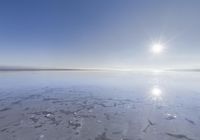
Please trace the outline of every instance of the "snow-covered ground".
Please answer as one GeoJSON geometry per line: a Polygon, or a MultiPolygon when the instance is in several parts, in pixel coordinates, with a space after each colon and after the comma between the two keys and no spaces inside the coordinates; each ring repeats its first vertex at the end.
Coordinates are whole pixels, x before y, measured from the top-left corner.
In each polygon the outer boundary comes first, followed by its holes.
{"type": "Polygon", "coordinates": [[[162,140],[200,140],[200,73],[196,72],[163,72],[159,73],[113,72],[32,72],[0,72],[0,140],[162,140]]]}

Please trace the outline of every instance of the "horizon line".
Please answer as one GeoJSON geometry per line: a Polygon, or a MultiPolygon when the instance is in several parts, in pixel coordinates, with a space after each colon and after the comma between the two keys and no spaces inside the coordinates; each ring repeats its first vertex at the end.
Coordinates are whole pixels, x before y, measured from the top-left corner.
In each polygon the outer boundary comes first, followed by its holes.
{"type": "Polygon", "coordinates": [[[148,68],[144,69],[146,68],[139,69],[129,68],[127,69],[123,68],[119,69],[121,68],[33,68],[29,67],[31,68],[26,67],[28,68],[22,67],[1,67],[0,65],[0,71],[146,71],[159,72],[166,71],[164,72],[169,71],[174,71],[191,72],[200,72],[200,68],[167,68],[163,69],[159,68],[158,69],[148,68]]]}

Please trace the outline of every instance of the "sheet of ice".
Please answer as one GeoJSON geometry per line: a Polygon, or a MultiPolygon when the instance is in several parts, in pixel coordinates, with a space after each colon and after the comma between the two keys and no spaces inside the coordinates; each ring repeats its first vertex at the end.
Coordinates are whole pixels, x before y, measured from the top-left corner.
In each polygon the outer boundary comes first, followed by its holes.
{"type": "Polygon", "coordinates": [[[5,140],[161,140],[175,140],[179,139],[186,140],[200,140],[200,134],[200,73],[184,72],[142,73],[126,72],[0,72],[0,139],[5,140]]]}

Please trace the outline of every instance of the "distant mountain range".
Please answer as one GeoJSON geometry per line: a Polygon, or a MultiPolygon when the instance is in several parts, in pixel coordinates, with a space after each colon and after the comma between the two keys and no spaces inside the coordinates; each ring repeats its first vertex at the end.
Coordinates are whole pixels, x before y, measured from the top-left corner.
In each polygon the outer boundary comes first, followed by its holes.
{"type": "MultiPolygon", "coordinates": [[[[120,69],[103,69],[87,68],[40,68],[26,67],[6,66],[0,66],[0,71],[109,71],[107,70],[111,71],[113,70],[117,71],[120,69]]],[[[189,69],[185,69],[186,68],[182,69],[164,69],[164,71],[175,71],[190,72],[200,72],[200,69],[195,68],[189,69]]],[[[120,71],[124,71],[122,70],[124,69],[120,70],[120,71]]],[[[133,70],[134,72],[134,69],[133,70]]],[[[138,72],[138,69],[137,70],[138,72]]]]}
{"type": "Polygon", "coordinates": [[[96,69],[80,68],[40,68],[24,67],[6,66],[0,66],[0,71],[101,71],[100,69],[96,69]]]}
{"type": "Polygon", "coordinates": [[[190,72],[200,72],[200,69],[170,69],[166,71],[177,71],[190,72]]]}

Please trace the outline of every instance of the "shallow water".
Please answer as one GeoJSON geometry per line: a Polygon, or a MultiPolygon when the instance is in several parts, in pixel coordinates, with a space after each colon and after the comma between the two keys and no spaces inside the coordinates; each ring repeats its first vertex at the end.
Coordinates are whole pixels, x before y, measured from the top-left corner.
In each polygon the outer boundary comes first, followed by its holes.
{"type": "Polygon", "coordinates": [[[91,140],[173,140],[181,139],[186,140],[200,140],[200,73],[196,72],[165,72],[155,73],[121,72],[44,72],[32,72],[0,72],[0,139],[3,140],[91,140]]]}

